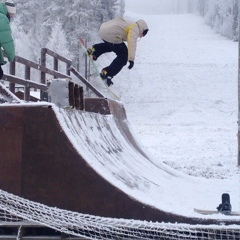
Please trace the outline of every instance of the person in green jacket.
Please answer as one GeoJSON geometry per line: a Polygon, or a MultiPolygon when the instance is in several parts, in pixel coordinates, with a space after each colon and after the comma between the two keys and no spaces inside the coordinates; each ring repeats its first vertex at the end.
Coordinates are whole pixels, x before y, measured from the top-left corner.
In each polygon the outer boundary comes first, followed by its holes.
{"type": "Polygon", "coordinates": [[[3,75],[3,71],[1,67],[1,65],[3,65],[7,63],[4,59],[2,50],[3,48],[7,56],[9,62],[10,62],[14,61],[15,55],[15,48],[14,43],[11,32],[10,23],[10,19],[13,18],[14,14],[16,13],[16,9],[15,5],[12,0],[8,0],[4,3],[0,3],[0,79],[1,79],[3,75]]]}

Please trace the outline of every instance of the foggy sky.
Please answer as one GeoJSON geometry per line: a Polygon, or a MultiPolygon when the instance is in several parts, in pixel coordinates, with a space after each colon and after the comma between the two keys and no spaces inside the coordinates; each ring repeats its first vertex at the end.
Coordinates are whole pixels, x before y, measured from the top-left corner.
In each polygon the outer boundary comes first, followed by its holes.
{"type": "Polygon", "coordinates": [[[126,9],[135,12],[145,14],[179,14],[184,13],[193,12],[195,8],[197,0],[146,0],[125,0],[126,4],[126,9]]]}

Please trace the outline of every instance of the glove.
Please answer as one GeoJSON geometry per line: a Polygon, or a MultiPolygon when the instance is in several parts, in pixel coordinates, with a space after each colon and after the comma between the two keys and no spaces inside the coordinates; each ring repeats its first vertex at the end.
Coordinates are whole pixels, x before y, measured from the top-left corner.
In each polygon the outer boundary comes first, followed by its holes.
{"type": "Polygon", "coordinates": [[[3,63],[2,61],[0,65],[4,65],[8,62],[7,61],[3,61],[3,63]]]}
{"type": "Polygon", "coordinates": [[[128,68],[131,69],[132,69],[134,65],[134,61],[131,60],[130,59],[128,68]]]}

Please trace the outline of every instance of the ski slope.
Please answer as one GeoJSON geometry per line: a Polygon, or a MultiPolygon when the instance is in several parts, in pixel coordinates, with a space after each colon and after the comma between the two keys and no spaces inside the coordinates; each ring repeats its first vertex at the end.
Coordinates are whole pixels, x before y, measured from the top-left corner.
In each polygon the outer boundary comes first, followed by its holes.
{"type": "Polygon", "coordinates": [[[138,43],[137,54],[134,67],[131,71],[126,68],[114,79],[114,88],[120,92],[121,100],[124,102],[131,125],[145,147],[161,161],[189,175],[210,178],[234,178],[240,181],[239,170],[237,166],[237,85],[237,70],[238,52],[236,43],[214,33],[209,27],[205,25],[203,19],[194,15],[183,15],[141,16],[131,14],[131,18],[137,19],[141,17],[147,20],[150,27],[149,34],[138,43]]]}
{"type": "MultiPolygon", "coordinates": [[[[225,192],[230,194],[233,211],[240,211],[240,177],[237,163],[237,44],[214,33],[209,27],[205,25],[203,19],[195,15],[141,15],[131,12],[126,12],[126,18],[137,20],[144,17],[149,26],[150,30],[147,36],[138,42],[137,54],[134,68],[130,71],[126,66],[121,73],[113,79],[114,83],[113,89],[118,92],[126,109],[127,117],[124,121],[126,125],[138,140],[141,154],[128,141],[112,116],[103,116],[85,112],[72,114],[67,111],[53,107],[58,120],[64,132],[80,155],[98,174],[118,189],[137,201],[166,212],[189,217],[207,218],[194,212],[194,208],[215,210],[221,200],[221,194],[225,192]]],[[[109,54],[102,57],[102,61],[97,61],[99,65],[112,60],[113,55],[109,54]]],[[[240,219],[216,214],[208,218],[217,219],[240,219]]]]}
{"type": "MultiPolygon", "coordinates": [[[[193,208],[214,209],[219,202],[219,198],[222,192],[229,192],[232,197],[232,204],[236,206],[239,199],[235,193],[239,190],[239,186],[235,184],[233,180],[223,180],[215,179],[207,180],[209,179],[191,177],[173,169],[151,157],[145,152],[143,152],[139,144],[133,144],[127,133],[129,126],[127,119],[121,114],[118,116],[104,116],[97,114],[76,112],[76,113],[66,110],[54,108],[55,113],[60,124],[64,131],[75,148],[84,159],[89,166],[112,185],[139,202],[169,213],[190,217],[195,217],[206,218],[194,212],[193,208]]],[[[211,217],[213,219],[227,219],[228,217],[221,215],[216,215],[211,217]]],[[[231,217],[231,219],[239,219],[236,217],[231,217]]],[[[117,114],[117,108],[114,113],[117,114]]]]}
{"type": "MultiPolygon", "coordinates": [[[[168,186],[164,192],[167,196],[164,209],[170,208],[174,211],[181,211],[174,202],[180,202],[190,207],[183,212],[191,214],[192,207],[208,209],[215,209],[221,201],[221,195],[224,191],[229,193],[233,202],[233,210],[240,211],[240,189],[235,187],[240,185],[240,176],[237,164],[237,92],[238,44],[227,39],[213,32],[209,26],[205,25],[204,19],[194,14],[170,15],[146,15],[135,12],[126,11],[125,17],[135,21],[142,18],[148,23],[150,31],[147,36],[138,42],[137,53],[134,67],[131,71],[126,67],[113,79],[114,83],[113,87],[119,94],[127,112],[128,120],[133,131],[136,135],[144,148],[148,150],[157,165],[168,166],[194,178],[187,178],[179,183],[170,178],[177,185],[171,193],[173,185],[161,180],[164,186],[168,186]],[[198,182],[194,189],[192,184],[187,182],[198,182]],[[195,202],[199,196],[201,201],[195,202]],[[183,199],[179,200],[180,195],[183,199]]],[[[100,58],[105,64],[113,59],[114,55],[109,54],[100,58]]],[[[100,67],[104,67],[104,63],[98,63],[100,67]]]]}

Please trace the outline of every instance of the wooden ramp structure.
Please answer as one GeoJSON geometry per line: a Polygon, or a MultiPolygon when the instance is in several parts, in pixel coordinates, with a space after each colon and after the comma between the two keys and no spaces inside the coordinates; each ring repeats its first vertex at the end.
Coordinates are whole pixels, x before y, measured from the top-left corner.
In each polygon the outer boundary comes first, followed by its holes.
{"type": "MultiPolygon", "coordinates": [[[[110,183],[88,165],[83,156],[80,155],[67,136],[50,104],[35,105],[18,106],[0,106],[0,144],[1,148],[0,173],[0,188],[4,190],[22,197],[51,206],[83,213],[106,217],[173,222],[193,222],[183,217],[165,213],[152,207],[135,200],[110,183]]],[[[98,116],[112,114],[117,127],[122,131],[124,136],[131,146],[143,157],[148,158],[138,145],[126,124],[126,116],[124,108],[122,104],[114,101],[103,99],[85,99],[85,107],[88,112],[94,111],[99,114],[91,113],[87,116],[85,121],[91,118],[95,118],[97,122],[101,118],[104,122],[106,118],[98,116]]],[[[70,120],[76,118],[71,116],[77,110],[67,110],[69,116],[65,116],[70,120]]],[[[107,121],[106,128],[98,131],[109,131],[112,137],[108,141],[116,137],[111,129],[107,129],[107,121]]],[[[120,145],[114,147],[116,151],[124,151],[120,145]]],[[[106,146],[102,146],[103,150],[106,147],[106,154],[110,154],[106,146]]],[[[82,133],[88,142],[87,137],[83,131],[82,133]]],[[[76,126],[77,131],[82,128],[76,126]]],[[[80,110],[77,114],[82,114],[80,110]]]]}
{"type": "MultiPolygon", "coordinates": [[[[191,218],[166,212],[142,202],[110,181],[104,174],[105,170],[101,170],[96,164],[102,165],[104,169],[110,169],[112,164],[116,164],[116,168],[110,170],[115,179],[129,186],[130,191],[135,188],[142,191],[141,175],[135,182],[128,175],[128,179],[120,179],[121,164],[128,165],[127,161],[143,158],[143,162],[150,162],[148,156],[144,153],[128,127],[125,110],[121,103],[105,99],[85,99],[86,112],[56,108],[51,104],[44,103],[40,104],[0,106],[0,143],[1,149],[0,188],[6,191],[33,201],[59,208],[102,217],[133,219],[139,220],[187,223],[195,224],[200,223],[210,224],[217,223],[218,220],[191,218]],[[125,161],[122,157],[127,154],[132,156],[125,161]],[[118,131],[122,134],[122,139],[119,139],[118,131]],[[68,132],[74,132],[71,138],[68,132]],[[95,137],[99,139],[92,138],[92,130],[95,137]],[[63,123],[67,125],[64,128],[63,123]]],[[[132,177],[137,178],[133,171],[132,177]]]]}
{"type": "MultiPolygon", "coordinates": [[[[6,102],[0,103],[0,189],[25,199],[54,208],[103,218],[116,219],[128,219],[139,221],[174,223],[197,225],[239,225],[240,221],[238,218],[212,218],[191,216],[175,213],[171,210],[161,209],[162,190],[171,191],[177,182],[181,182],[181,175],[164,166],[153,161],[143,149],[130,129],[123,103],[106,98],[79,73],[71,66],[71,62],[65,59],[67,64],[67,74],[60,74],[57,69],[51,70],[47,69],[44,65],[40,66],[27,61],[27,70],[31,67],[40,69],[42,73],[42,79],[41,83],[20,79],[12,75],[5,74],[5,78],[10,82],[9,90],[0,85],[0,96],[5,97],[6,102]],[[85,97],[82,86],[67,80],[68,98],[69,107],[60,107],[53,103],[46,102],[48,86],[45,81],[47,72],[56,77],[70,78],[70,71],[92,90],[96,97],[89,98],[85,97]],[[27,102],[30,98],[30,86],[42,90],[42,101],[36,103],[27,102]],[[23,101],[14,95],[15,84],[23,84],[26,89],[23,101]],[[169,185],[164,186],[162,182],[168,179],[169,185]],[[157,202],[153,197],[157,196],[157,202]]],[[[2,229],[17,228],[19,239],[27,239],[26,235],[20,233],[21,228],[32,229],[43,229],[42,233],[46,231],[44,227],[45,222],[36,224],[12,223],[5,223],[0,221],[0,240],[2,229]]],[[[44,49],[43,61],[47,52],[60,59],[62,57],[44,49]]],[[[128,230],[133,232],[138,223],[132,223],[128,230]]],[[[171,239],[172,230],[168,229],[168,237],[161,239],[171,239]]],[[[67,238],[64,234],[56,236],[56,239],[67,238]]],[[[180,230],[182,235],[188,235],[187,230],[180,230]]],[[[17,57],[16,61],[25,62],[23,58],[17,57]]],[[[238,228],[234,234],[240,235],[238,228]]],[[[165,234],[165,225],[161,233],[165,234]]],[[[28,77],[30,71],[26,71],[28,77]]],[[[153,227],[152,231],[158,231],[153,227]]],[[[145,229],[140,231],[146,233],[145,229]]],[[[209,235],[213,236],[211,230],[209,235]]],[[[174,229],[173,234],[177,234],[174,229]]]]}

